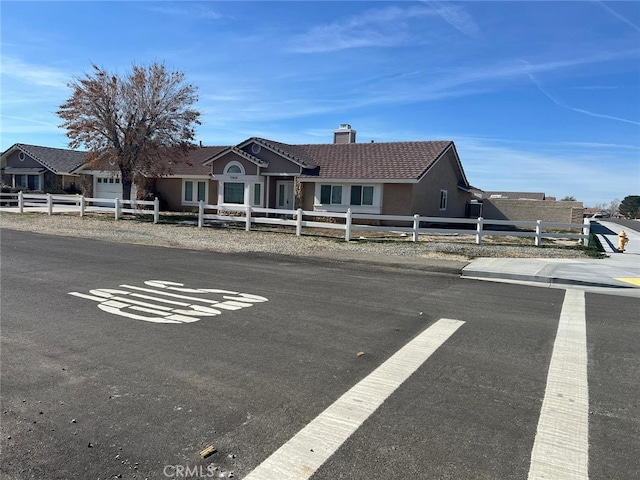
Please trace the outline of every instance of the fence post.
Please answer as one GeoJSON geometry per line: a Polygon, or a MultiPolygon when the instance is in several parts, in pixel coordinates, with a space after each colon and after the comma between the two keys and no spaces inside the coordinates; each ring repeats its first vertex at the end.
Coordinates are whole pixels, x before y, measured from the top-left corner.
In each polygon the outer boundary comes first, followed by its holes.
{"type": "Polygon", "coordinates": [[[248,205],[246,207],[246,218],[245,231],[250,231],[251,227],[251,207],[252,206],[248,205]]]}
{"type": "Polygon", "coordinates": [[[85,213],[85,198],[84,196],[80,196],[80,217],[84,217],[85,213]]]}
{"type": "Polygon", "coordinates": [[[53,212],[53,204],[52,197],[50,193],[47,193],[47,205],[48,215],[51,216],[53,212]]]}
{"type": "Polygon", "coordinates": [[[115,220],[119,220],[119,214],[120,200],[117,198],[114,199],[115,215],[115,220]]]}
{"type": "Polygon", "coordinates": [[[482,241],[483,223],[483,219],[482,217],[478,217],[477,222],[476,244],[480,245],[482,241]]]}
{"type": "Polygon", "coordinates": [[[351,233],[352,213],[350,208],[349,208],[346,213],[345,235],[345,241],[349,242],[351,237],[351,233]]]}
{"type": "Polygon", "coordinates": [[[414,216],[413,227],[413,242],[418,242],[419,236],[419,214],[415,214],[414,216]]]}
{"type": "Polygon", "coordinates": [[[535,244],[535,246],[540,246],[541,242],[542,228],[542,221],[537,219],[536,224],[535,244]]]}
{"type": "Polygon", "coordinates": [[[19,212],[22,213],[23,213],[24,205],[24,200],[23,193],[24,192],[20,191],[18,193],[18,202],[19,212]]]}
{"type": "Polygon", "coordinates": [[[296,234],[297,236],[301,236],[302,223],[303,211],[301,208],[297,208],[296,227],[296,234]]]}
{"type": "Polygon", "coordinates": [[[159,222],[159,200],[156,196],[154,199],[154,224],[160,223],[159,222]]]}
{"type": "Polygon", "coordinates": [[[583,230],[583,235],[585,235],[584,239],[583,240],[583,244],[584,248],[589,246],[590,226],[590,221],[587,217],[583,220],[584,226],[582,230],[583,230]]]}
{"type": "Polygon", "coordinates": [[[201,199],[199,202],[198,211],[198,228],[202,228],[203,227],[203,223],[204,217],[203,219],[204,213],[204,203],[201,199]]]}

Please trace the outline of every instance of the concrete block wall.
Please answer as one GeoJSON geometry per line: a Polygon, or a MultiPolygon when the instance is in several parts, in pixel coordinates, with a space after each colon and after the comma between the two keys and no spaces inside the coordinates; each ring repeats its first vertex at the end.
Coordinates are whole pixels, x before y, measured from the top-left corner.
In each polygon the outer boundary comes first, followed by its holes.
{"type": "Polygon", "coordinates": [[[483,199],[483,218],[497,220],[530,221],[542,220],[547,222],[570,223],[583,223],[583,202],[567,201],[518,200],[514,199],[483,199]]]}

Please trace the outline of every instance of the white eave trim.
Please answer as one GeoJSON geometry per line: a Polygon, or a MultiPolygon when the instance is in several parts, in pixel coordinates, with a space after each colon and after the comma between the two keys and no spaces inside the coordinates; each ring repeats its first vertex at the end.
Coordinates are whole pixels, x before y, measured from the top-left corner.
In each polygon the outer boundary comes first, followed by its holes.
{"type": "Polygon", "coordinates": [[[229,154],[234,154],[240,157],[253,163],[259,167],[268,167],[268,162],[262,160],[246,152],[235,146],[227,148],[216,155],[203,162],[201,166],[206,166],[210,165],[217,160],[229,154]]]}
{"type": "Polygon", "coordinates": [[[26,174],[32,175],[35,174],[40,174],[45,173],[48,169],[44,167],[5,167],[3,171],[7,174],[19,174],[17,175],[26,174]]]}
{"type": "Polygon", "coordinates": [[[283,159],[288,161],[302,168],[315,168],[315,165],[307,165],[297,160],[287,153],[284,153],[275,148],[270,146],[267,139],[260,139],[256,137],[253,137],[237,145],[240,149],[247,146],[252,143],[255,143],[277,155],[283,159]]]}
{"type": "Polygon", "coordinates": [[[207,180],[211,178],[210,174],[208,173],[206,174],[200,174],[196,175],[192,174],[186,174],[182,175],[178,174],[165,175],[161,176],[157,176],[154,178],[159,179],[205,179],[207,180]]]}
{"type": "Polygon", "coordinates": [[[97,176],[105,176],[120,177],[121,174],[119,170],[83,170],[82,174],[97,176]]]}
{"type": "Polygon", "coordinates": [[[430,171],[438,162],[442,160],[449,151],[449,150],[453,149],[455,159],[458,169],[463,180],[468,186],[469,184],[467,179],[460,160],[456,150],[454,142],[451,143],[438,157],[431,165],[420,177],[417,181],[419,182],[423,180],[430,171]]]}

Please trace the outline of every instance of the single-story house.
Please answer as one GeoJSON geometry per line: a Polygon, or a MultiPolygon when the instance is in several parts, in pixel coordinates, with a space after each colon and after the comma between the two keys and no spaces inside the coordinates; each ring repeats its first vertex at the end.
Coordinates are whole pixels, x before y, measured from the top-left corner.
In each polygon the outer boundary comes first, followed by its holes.
{"type": "Polygon", "coordinates": [[[287,144],[257,137],[252,137],[234,146],[200,147],[190,154],[189,163],[175,167],[171,176],[155,179],[155,189],[159,197],[173,210],[195,208],[200,200],[213,205],[245,205],[290,210],[300,208],[309,211],[346,212],[348,208],[354,213],[456,217],[465,217],[472,194],[453,141],[384,142],[356,143],[356,131],[346,124],[335,131],[333,144],[287,144]]]}
{"type": "MultiPolygon", "coordinates": [[[[170,165],[171,174],[149,180],[142,189],[160,198],[163,209],[175,211],[195,210],[200,201],[213,205],[244,205],[290,210],[300,208],[308,211],[365,213],[391,215],[412,215],[450,217],[466,217],[469,212],[471,190],[453,141],[370,142],[356,143],[356,132],[346,123],[334,131],[333,143],[319,144],[288,144],[257,137],[252,137],[234,146],[199,146],[190,151],[184,163],[170,165]]],[[[49,169],[60,177],[73,173],[83,195],[101,198],[121,198],[122,190],[119,173],[114,165],[90,169],[84,165],[84,152],[16,144],[1,156],[7,158],[7,170],[15,186],[30,187],[15,171],[16,163],[27,161],[18,159],[21,151],[29,147],[34,154],[28,156],[30,168],[49,169]],[[44,151],[68,167],[52,169],[51,162],[43,163],[44,151]]],[[[39,189],[47,188],[43,180],[39,189]]]]}
{"type": "Polygon", "coordinates": [[[2,183],[17,189],[22,189],[37,191],[66,191],[70,193],[82,192],[82,177],[81,172],[85,163],[85,153],[77,151],[16,143],[0,155],[2,174],[2,183]]]}

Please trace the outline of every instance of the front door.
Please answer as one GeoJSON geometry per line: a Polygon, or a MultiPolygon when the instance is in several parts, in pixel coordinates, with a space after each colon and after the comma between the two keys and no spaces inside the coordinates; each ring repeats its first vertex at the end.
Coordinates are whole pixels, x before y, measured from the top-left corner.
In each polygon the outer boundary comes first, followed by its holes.
{"type": "Polygon", "coordinates": [[[294,181],[277,181],[276,186],[277,190],[276,207],[278,209],[294,210],[294,181]]]}

